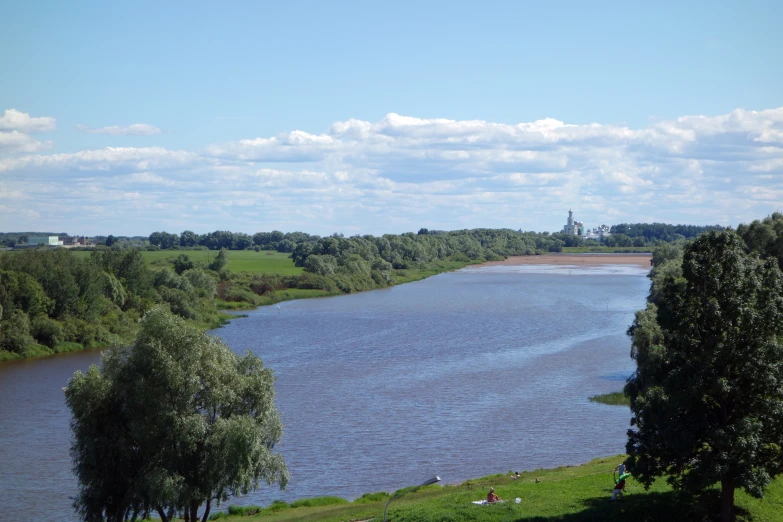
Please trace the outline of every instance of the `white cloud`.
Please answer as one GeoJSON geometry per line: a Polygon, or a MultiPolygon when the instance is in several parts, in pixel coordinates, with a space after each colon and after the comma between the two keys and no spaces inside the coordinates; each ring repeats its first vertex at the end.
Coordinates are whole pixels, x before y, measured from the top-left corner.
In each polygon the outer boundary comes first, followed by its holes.
{"type": "Polygon", "coordinates": [[[161,147],[147,147],[143,148],[123,147],[109,147],[98,150],[87,150],[74,153],[43,155],[34,155],[17,158],[0,159],[0,172],[7,171],[18,171],[31,169],[42,170],[103,171],[124,170],[171,169],[178,168],[195,167],[201,164],[213,162],[194,153],[183,151],[170,151],[161,147]]]}
{"type": "Polygon", "coordinates": [[[155,126],[148,124],[139,123],[126,126],[110,126],[98,128],[91,128],[85,125],[76,125],[77,130],[91,134],[102,134],[114,136],[123,135],[146,136],[162,134],[162,130],[155,126]]]}
{"type": "MultiPolygon", "coordinates": [[[[619,125],[574,125],[552,119],[510,124],[472,120],[426,119],[390,113],[377,122],[349,120],[334,123],[322,135],[296,131],[211,145],[201,152],[149,147],[115,147],[64,154],[37,154],[0,158],[0,172],[6,182],[3,191],[19,195],[43,217],[55,216],[59,222],[75,222],[83,233],[143,233],[163,229],[295,230],[324,234],[339,231],[363,233],[397,232],[425,227],[446,229],[487,226],[553,231],[561,227],[568,206],[588,225],[642,220],[651,221],[736,224],[777,211],[783,192],[783,109],[738,111],[716,116],[687,116],[637,129],[619,125]]],[[[22,134],[15,137],[17,151],[41,145],[22,134]]],[[[3,201],[10,210],[25,208],[11,201],[3,201]]]]}
{"type": "Polygon", "coordinates": [[[35,140],[26,134],[16,131],[9,132],[0,132],[0,153],[28,153],[41,151],[51,147],[51,140],[43,143],[35,140]]]}
{"type": "Polygon", "coordinates": [[[0,117],[0,131],[17,131],[25,133],[32,133],[52,131],[56,130],[56,123],[55,118],[49,117],[30,117],[29,113],[24,113],[14,109],[6,109],[2,117],[0,117]]]}

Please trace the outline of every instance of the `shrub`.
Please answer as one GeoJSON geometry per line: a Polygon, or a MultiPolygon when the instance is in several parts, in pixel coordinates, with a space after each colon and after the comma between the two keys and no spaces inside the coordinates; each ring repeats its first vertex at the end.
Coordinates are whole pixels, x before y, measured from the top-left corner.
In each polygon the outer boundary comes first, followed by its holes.
{"type": "Polygon", "coordinates": [[[33,338],[30,334],[30,321],[28,316],[20,310],[13,310],[0,324],[0,348],[15,353],[24,353],[29,346],[36,344],[33,338]]]}
{"type": "Polygon", "coordinates": [[[190,257],[185,254],[179,254],[173,262],[174,269],[177,274],[183,274],[186,270],[190,270],[195,268],[195,263],[190,257]]]}
{"type": "Polygon", "coordinates": [[[39,343],[52,348],[58,343],[64,340],[64,336],[63,329],[58,322],[44,315],[38,315],[30,322],[30,334],[39,343]]]}
{"type": "Polygon", "coordinates": [[[184,291],[179,289],[162,286],[158,290],[163,302],[168,303],[172,313],[173,313],[187,319],[193,319],[197,316],[196,312],[192,307],[192,302],[189,295],[184,291]]]}
{"type": "Polygon", "coordinates": [[[216,289],[216,280],[204,270],[200,268],[192,268],[182,273],[182,276],[186,278],[197,291],[200,295],[211,298],[214,297],[216,289]]]}

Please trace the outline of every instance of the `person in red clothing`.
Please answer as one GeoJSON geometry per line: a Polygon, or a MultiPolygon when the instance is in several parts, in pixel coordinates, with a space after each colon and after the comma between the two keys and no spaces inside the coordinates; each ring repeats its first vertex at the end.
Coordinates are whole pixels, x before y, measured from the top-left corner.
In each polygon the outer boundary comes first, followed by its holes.
{"type": "Polygon", "coordinates": [[[487,502],[490,503],[498,502],[501,500],[498,496],[494,491],[494,488],[490,488],[490,490],[487,497],[487,502]]]}
{"type": "Polygon", "coordinates": [[[616,500],[618,497],[622,497],[623,493],[624,493],[625,489],[626,482],[624,478],[620,480],[619,480],[615,486],[613,490],[612,496],[612,500],[616,500]]]}

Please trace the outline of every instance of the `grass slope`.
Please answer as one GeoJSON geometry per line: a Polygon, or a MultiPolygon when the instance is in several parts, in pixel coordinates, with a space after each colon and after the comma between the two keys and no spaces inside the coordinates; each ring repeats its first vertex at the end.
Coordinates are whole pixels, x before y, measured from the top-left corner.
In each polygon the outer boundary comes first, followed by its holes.
{"type": "MultiPolygon", "coordinates": [[[[628,480],[625,497],[613,503],[610,499],[613,486],[612,469],[625,458],[621,455],[610,458],[598,459],[584,465],[523,473],[517,481],[509,475],[496,475],[468,481],[460,485],[430,486],[390,502],[388,520],[396,522],[455,521],[497,522],[501,521],[580,522],[623,520],[630,522],[671,522],[685,520],[700,522],[714,521],[719,510],[718,489],[711,491],[700,499],[694,499],[675,493],[664,480],[658,480],[648,492],[632,478],[628,480]],[[484,499],[491,485],[506,503],[494,505],[472,505],[472,501],[484,499]],[[513,501],[516,497],[522,498],[518,505],[513,501]]],[[[218,516],[221,520],[243,522],[323,521],[332,522],[351,520],[382,521],[383,509],[388,496],[382,493],[363,497],[349,504],[332,504],[311,499],[312,508],[298,500],[300,507],[278,502],[267,508],[233,508],[234,513],[256,512],[252,515],[218,516]]],[[[783,479],[777,478],[768,489],[764,500],[754,499],[738,489],[736,496],[738,522],[770,522],[783,520],[783,479]]]]}

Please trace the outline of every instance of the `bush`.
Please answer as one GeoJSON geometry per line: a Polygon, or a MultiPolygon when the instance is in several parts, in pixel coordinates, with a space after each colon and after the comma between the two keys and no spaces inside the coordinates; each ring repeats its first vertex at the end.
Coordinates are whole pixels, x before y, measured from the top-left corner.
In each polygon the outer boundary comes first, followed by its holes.
{"type": "Polygon", "coordinates": [[[197,315],[195,310],[192,307],[192,301],[187,293],[182,290],[175,288],[171,288],[166,286],[162,286],[158,290],[162,300],[169,305],[171,312],[186,319],[195,319],[197,315]]]}
{"type": "Polygon", "coordinates": [[[256,304],[256,294],[248,288],[232,282],[224,282],[217,285],[217,294],[220,299],[231,302],[239,302],[241,301],[256,304]]]}
{"type": "Polygon", "coordinates": [[[25,352],[27,348],[36,343],[30,333],[30,321],[28,316],[20,310],[15,310],[0,323],[0,348],[12,352],[21,354],[25,352]]]}
{"type": "Polygon", "coordinates": [[[197,291],[200,295],[211,298],[214,297],[216,290],[216,280],[204,270],[200,268],[194,268],[185,271],[182,274],[197,291]]]}
{"type": "Polygon", "coordinates": [[[174,269],[176,273],[181,275],[185,271],[194,269],[196,265],[194,261],[190,259],[190,257],[185,254],[179,254],[173,262],[174,269]]]}
{"type": "Polygon", "coordinates": [[[30,322],[30,333],[37,342],[50,348],[52,348],[58,343],[64,340],[64,336],[63,329],[58,322],[44,315],[38,315],[30,322]]]}
{"type": "Polygon", "coordinates": [[[86,347],[90,347],[108,344],[116,338],[106,330],[101,325],[78,318],[74,317],[68,317],[61,322],[64,340],[68,342],[73,342],[81,344],[86,347]]]}

